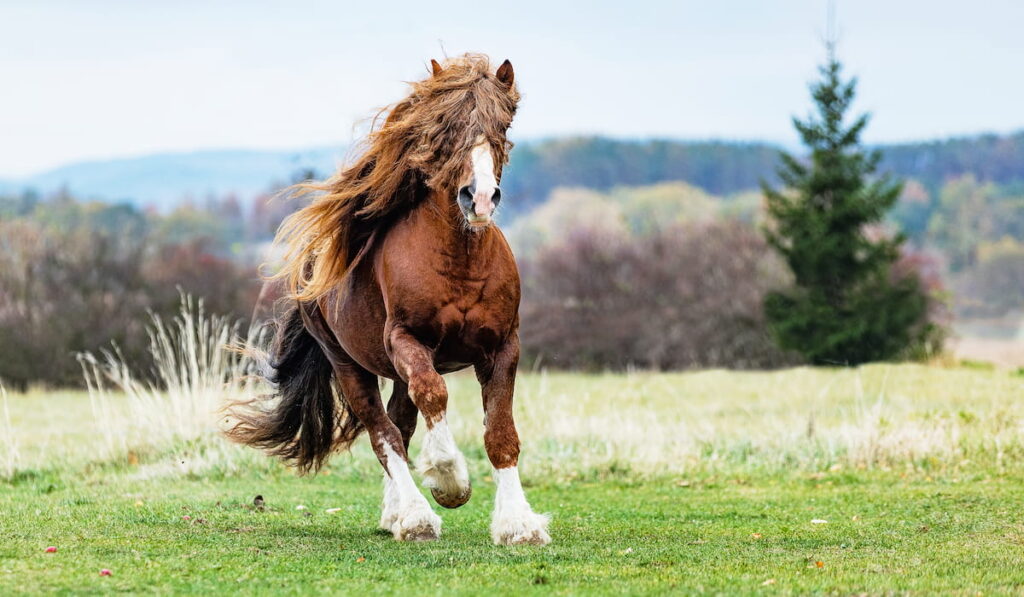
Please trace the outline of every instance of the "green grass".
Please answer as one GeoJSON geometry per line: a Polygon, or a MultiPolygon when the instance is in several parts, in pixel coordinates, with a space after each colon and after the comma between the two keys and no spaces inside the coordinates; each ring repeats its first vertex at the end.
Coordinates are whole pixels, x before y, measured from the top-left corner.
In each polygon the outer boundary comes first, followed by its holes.
{"type": "Polygon", "coordinates": [[[1,495],[0,593],[129,591],[166,593],[397,594],[579,593],[620,594],[663,593],[884,593],[892,591],[1014,593],[1024,590],[1024,514],[1019,507],[1024,485],[1019,478],[984,477],[953,482],[902,480],[892,475],[836,474],[824,478],[706,479],[537,485],[527,489],[538,509],[555,513],[551,530],[554,542],[546,548],[499,548],[490,544],[487,528],[493,489],[480,481],[472,501],[460,510],[443,512],[443,535],[436,543],[402,544],[375,530],[379,499],[379,479],[330,476],[299,480],[280,475],[131,482],[96,479],[89,484],[48,476],[21,479],[1,495]],[[265,511],[258,511],[250,504],[257,493],[265,496],[265,511]],[[111,577],[99,577],[102,567],[112,570],[111,577]],[[43,553],[50,544],[59,548],[56,554],[43,553]]]}
{"type": "Polygon", "coordinates": [[[301,594],[488,594],[492,592],[571,594],[809,594],[1024,594],[1024,377],[997,370],[883,365],[850,370],[804,369],[766,373],[708,372],[618,375],[524,374],[519,383],[516,406],[524,443],[523,469],[528,495],[536,510],[553,514],[551,546],[495,548],[487,533],[493,492],[481,443],[479,391],[470,376],[449,377],[453,430],[470,463],[475,492],[471,502],[455,512],[436,508],[445,520],[440,541],[402,545],[376,529],[381,489],[379,467],[362,439],[351,455],[335,457],[325,475],[302,479],[253,451],[232,447],[208,431],[166,443],[151,428],[154,412],[174,414],[174,402],[143,413],[124,396],[112,394],[98,411],[82,392],[12,394],[2,425],[0,492],[0,594],[58,592],[301,594]],[[267,500],[263,512],[251,506],[257,493],[267,500]]]}

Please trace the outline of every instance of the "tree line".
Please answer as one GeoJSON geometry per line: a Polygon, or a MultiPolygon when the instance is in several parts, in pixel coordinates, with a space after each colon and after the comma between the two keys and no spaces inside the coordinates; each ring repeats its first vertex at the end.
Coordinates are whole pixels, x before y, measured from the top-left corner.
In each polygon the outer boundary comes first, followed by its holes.
{"type": "MultiPolygon", "coordinates": [[[[639,186],[668,181],[685,181],[718,195],[728,195],[758,188],[761,180],[776,184],[779,148],[773,144],[753,142],[650,140],[624,140],[592,136],[523,143],[516,146],[502,182],[506,195],[517,199],[516,211],[526,212],[544,201],[556,187],[582,187],[604,190],[618,186],[639,186]]],[[[915,182],[928,195],[936,197],[949,181],[969,177],[981,184],[992,184],[1002,196],[1024,196],[1024,131],[1009,135],[984,135],[945,140],[871,147],[883,152],[878,171],[915,182]]]]}

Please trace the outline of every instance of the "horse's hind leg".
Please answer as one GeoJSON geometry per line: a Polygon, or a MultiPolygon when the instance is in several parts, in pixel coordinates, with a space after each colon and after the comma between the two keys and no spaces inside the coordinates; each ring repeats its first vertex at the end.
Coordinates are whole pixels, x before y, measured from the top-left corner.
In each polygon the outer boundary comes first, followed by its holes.
{"type": "Polygon", "coordinates": [[[384,516],[381,521],[397,540],[411,541],[436,539],[440,534],[441,519],[432,511],[429,504],[416,486],[410,472],[406,447],[407,443],[402,432],[389,417],[382,404],[377,383],[377,377],[356,364],[349,362],[335,363],[335,372],[346,400],[353,412],[367,429],[374,451],[385,470],[387,479],[384,516]]]}
{"type": "Polygon", "coordinates": [[[400,431],[405,449],[408,450],[409,444],[417,426],[417,420],[419,412],[409,395],[407,384],[401,380],[393,381],[393,390],[387,406],[387,414],[400,431]]]}
{"type": "Polygon", "coordinates": [[[497,487],[495,506],[491,527],[492,539],[498,545],[514,545],[521,544],[544,545],[551,541],[547,531],[548,517],[534,512],[527,501],[521,484],[517,468],[520,444],[513,417],[512,407],[514,384],[519,355],[518,339],[513,338],[498,351],[491,362],[477,368],[477,375],[482,385],[485,416],[485,448],[494,469],[494,477],[497,487]]]}
{"type": "Polygon", "coordinates": [[[432,353],[399,325],[389,333],[389,352],[396,369],[407,385],[410,398],[423,416],[428,427],[417,467],[424,476],[424,485],[429,488],[436,502],[445,508],[456,508],[466,503],[472,494],[465,459],[457,447],[446,420],[448,394],[443,378],[434,370],[432,353]]]}

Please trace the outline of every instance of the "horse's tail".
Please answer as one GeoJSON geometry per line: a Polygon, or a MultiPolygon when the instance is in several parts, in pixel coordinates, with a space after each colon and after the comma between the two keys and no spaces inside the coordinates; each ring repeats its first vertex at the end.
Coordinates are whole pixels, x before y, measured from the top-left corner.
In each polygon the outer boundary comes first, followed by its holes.
{"type": "MultiPolygon", "coordinates": [[[[274,389],[273,393],[228,405],[228,414],[236,423],[225,432],[230,440],[261,449],[271,455],[279,457],[304,473],[318,470],[333,451],[348,448],[363,429],[340,390],[328,355],[310,330],[314,329],[319,335],[329,332],[318,306],[306,304],[294,307],[286,313],[278,325],[271,353],[265,361],[262,374],[274,389]]],[[[328,349],[336,345],[332,336],[328,349]]]]}

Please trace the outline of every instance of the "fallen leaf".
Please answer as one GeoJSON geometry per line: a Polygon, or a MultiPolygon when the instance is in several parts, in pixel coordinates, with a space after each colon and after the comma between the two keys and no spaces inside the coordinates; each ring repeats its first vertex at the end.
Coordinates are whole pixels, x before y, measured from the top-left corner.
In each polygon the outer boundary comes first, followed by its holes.
{"type": "Polygon", "coordinates": [[[342,508],[338,507],[334,507],[336,508],[329,508],[325,510],[326,513],[331,514],[338,512],[342,510],[342,508]]]}
{"type": "Polygon", "coordinates": [[[816,560],[815,565],[818,568],[822,568],[824,567],[824,563],[821,561],[817,561],[816,560]]]}
{"type": "Polygon", "coordinates": [[[191,516],[187,515],[184,515],[181,517],[183,521],[189,521],[191,520],[191,516]]]}
{"type": "Polygon", "coordinates": [[[143,501],[139,500],[137,500],[134,504],[135,507],[140,507],[144,505],[143,501]]]}
{"type": "Polygon", "coordinates": [[[771,585],[776,583],[776,581],[774,578],[770,578],[761,583],[763,585],[761,586],[766,586],[771,585]]]}
{"type": "Polygon", "coordinates": [[[54,546],[50,546],[45,548],[45,553],[56,553],[58,548],[54,546]]]}
{"type": "Polygon", "coordinates": [[[356,561],[357,563],[361,563],[366,561],[366,558],[361,556],[362,557],[357,558],[356,561]]]}
{"type": "Polygon", "coordinates": [[[104,568],[100,570],[99,575],[102,576],[112,576],[112,571],[104,568]]]}
{"type": "Polygon", "coordinates": [[[760,539],[764,536],[760,533],[752,533],[751,537],[754,539],[760,539]]]}

